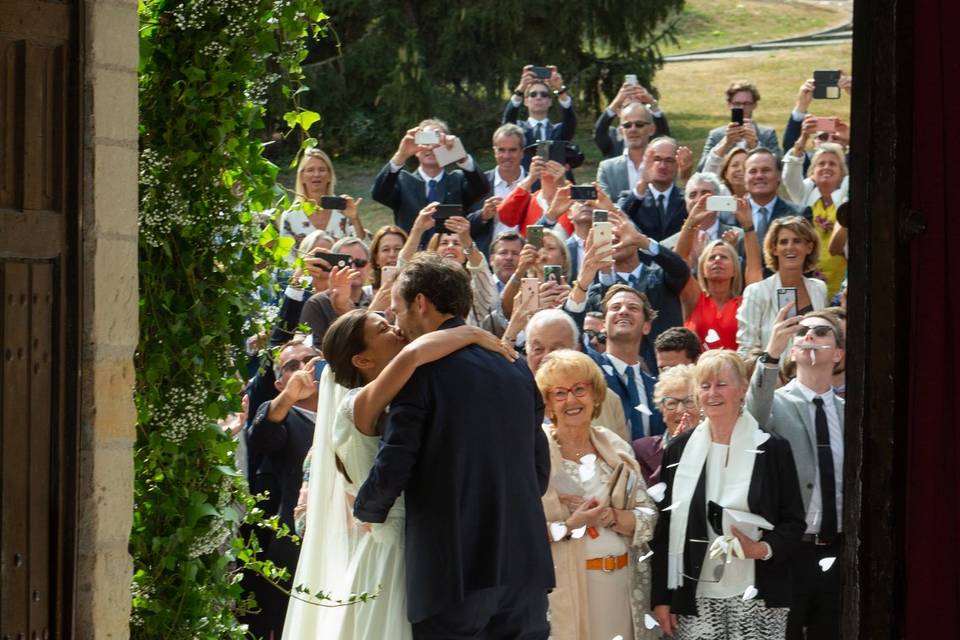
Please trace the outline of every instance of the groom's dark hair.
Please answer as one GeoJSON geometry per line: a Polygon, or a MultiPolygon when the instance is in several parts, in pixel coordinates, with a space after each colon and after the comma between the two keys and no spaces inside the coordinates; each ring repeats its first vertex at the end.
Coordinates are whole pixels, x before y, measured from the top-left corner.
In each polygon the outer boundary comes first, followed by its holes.
{"type": "Polygon", "coordinates": [[[470,276],[462,266],[451,260],[432,252],[425,252],[417,255],[406,265],[398,278],[398,293],[409,306],[418,294],[423,294],[434,305],[438,312],[464,318],[468,315],[472,304],[472,294],[470,276]]]}

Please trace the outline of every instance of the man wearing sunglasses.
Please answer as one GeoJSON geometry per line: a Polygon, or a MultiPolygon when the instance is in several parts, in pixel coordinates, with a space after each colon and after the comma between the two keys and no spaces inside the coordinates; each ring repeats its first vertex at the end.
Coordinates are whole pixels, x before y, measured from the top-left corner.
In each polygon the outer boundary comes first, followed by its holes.
{"type": "Polygon", "coordinates": [[[639,102],[631,102],[621,110],[618,132],[623,141],[623,151],[620,156],[603,160],[597,168],[597,181],[606,193],[615,201],[619,198],[620,194],[638,183],[644,172],[644,153],[650,140],[656,129],[651,112],[645,105],[639,102]]]}
{"type": "Polygon", "coordinates": [[[790,441],[806,513],[806,530],[791,560],[793,596],[788,620],[787,639],[835,640],[839,637],[842,561],[842,517],[844,401],[833,392],[833,372],[844,356],[844,338],[841,327],[835,316],[828,312],[817,311],[798,317],[787,318],[792,305],[787,305],[779,314],[765,352],[759,359],[747,398],[747,409],[767,430],[790,441]],[[796,378],[775,392],[779,369],[779,361],[791,340],[790,355],[797,365],[796,378]]]}
{"type": "Polygon", "coordinates": [[[523,129],[525,134],[525,146],[534,145],[538,140],[565,141],[572,140],[577,122],[572,100],[568,93],[562,77],[555,66],[546,66],[550,74],[549,78],[540,78],[535,74],[533,65],[526,65],[522,72],[521,78],[513,94],[506,104],[501,120],[502,124],[515,123],[523,129]],[[561,108],[561,124],[550,123],[548,116],[554,94],[561,108]],[[518,118],[521,106],[527,107],[528,116],[524,121],[518,118]]]}
{"type": "Polygon", "coordinates": [[[373,296],[368,288],[364,288],[363,283],[367,281],[370,269],[369,260],[369,250],[362,240],[355,238],[343,238],[334,245],[330,252],[348,255],[352,258],[347,281],[340,277],[330,280],[330,290],[317,293],[310,297],[304,306],[298,323],[309,325],[313,336],[314,344],[321,344],[326,331],[339,316],[355,308],[365,308],[369,306],[373,296]]]}

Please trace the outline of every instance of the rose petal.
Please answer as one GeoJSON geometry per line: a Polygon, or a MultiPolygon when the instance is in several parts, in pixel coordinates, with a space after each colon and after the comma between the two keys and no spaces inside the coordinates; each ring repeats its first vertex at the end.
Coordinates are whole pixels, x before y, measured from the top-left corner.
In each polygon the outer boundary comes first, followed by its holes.
{"type": "Polygon", "coordinates": [[[652,412],[645,404],[640,404],[633,408],[642,414],[649,416],[652,416],[652,412]]]}
{"type": "Polygon", "coordinates": [[[661,482],[647,488],[647,493],[654,501],[659,503],[664,499],[665,495],[665,491],[667,486],[665,482],[661,482]]]}
{"type": "Polygon", "coordinates": [[[819,564],[823,572],[828,571],[834,564],[837,558],[833,557],[826,557],[819,560],[819,564]]]}
{"type": "Polygon", "coordinates": [[[557,542],[562,540],[566,535],[568,530],[565,524],[561,522],[551,522],[550,525],[550,530],[553,541],[557,542]]]}
{"type": "Polygon", "coordinates": [[[572,538],[577,539],[582,538],[586,531],[586,526],[582,526],[582,527],[575,529],[570,532],[572,538]]]}
{"type": "Polygon", "coordinates": [[[705,337],[705,342],[709,343],[720,342],[720,337],[715,330],[716,329],[710,328],[705,337]]]}
{"type": "Polygon", "coordinates": [[[644,617],[644,621],[645,627],[649,630],[659,625],[656,619],[647,612],[644,617]]]}
{"type": "Polygon", "coordinates": [[[742,599],[746,601],[750,600],[756,597],[758,593],[757,589],[752,585],[748,586],[743,594],[742,599]]]}
{"type": "Polygon", "coordinates": [[[764,451],[759,449],[747,449],[746,452],[754,454],[759,455],[764,453],[764,451]]]}
{"type": "Polygon", "coordinates": [[[680,463],[679,462],[668,465],[664,468],[668,469],[673,468],[679,466],[680,463]]]}
{"type": "Polygon", "coordinates": [[[652,550],[638,558],[638,563],[641,563],[652,556],[654,553],[652,550]]]}

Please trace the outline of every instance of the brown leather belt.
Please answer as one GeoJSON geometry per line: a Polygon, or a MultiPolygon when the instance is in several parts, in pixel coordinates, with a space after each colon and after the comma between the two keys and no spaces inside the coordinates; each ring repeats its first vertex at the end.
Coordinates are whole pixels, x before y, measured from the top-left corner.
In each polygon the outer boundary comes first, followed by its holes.
{"type": "Polygon", "coordinates": [[[825,539],[820,537],[819,534],[803,534],[801,537],[801,542],[808,543],[812,543],[817,546],[830,546],[836,544],[841,544],[843,541],[843,533],[841,532],[835,535],[832,539],[825,539]]]}
{"type": "Polygon", "coordinates": [[[627,566],[629,559],[629,555],[625,553],[619,556],[609,555],[597,558],[586,559],[586,566],[587,570],[599,570],[608,573],[621,569],[627,566]]]}

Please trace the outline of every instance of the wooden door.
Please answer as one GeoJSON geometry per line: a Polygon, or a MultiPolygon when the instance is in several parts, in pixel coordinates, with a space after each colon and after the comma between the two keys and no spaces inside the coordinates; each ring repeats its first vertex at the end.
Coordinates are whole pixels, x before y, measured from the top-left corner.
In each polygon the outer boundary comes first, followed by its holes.
{"type": "Polygon", "coordinates": [[[77,444],[77,365],[79,302],[78,251],[80,138],[80,88],[78,26],[82,3],[74,1],[0,0],[0,283],[2,355],[0,366],[0,565],[0,640],[24,640],[71,637],[77,444]]]}

